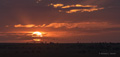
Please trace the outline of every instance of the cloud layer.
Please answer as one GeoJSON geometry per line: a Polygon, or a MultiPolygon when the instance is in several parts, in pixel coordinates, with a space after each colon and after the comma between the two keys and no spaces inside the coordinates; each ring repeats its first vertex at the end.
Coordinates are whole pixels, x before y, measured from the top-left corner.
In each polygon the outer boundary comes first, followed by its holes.
{"type": "Polygon", "coordinates": [[[105,9],[103,7],[99,7],[96,5],[83,5],[79,4],[71,5],[57,4],[50,3],[52,4],[48,5],[49,6],[53,6],[54,8],[58,8],[59,10],[59,12],[74,13],[77,12],[91,12],[100,10],[105,9]]]}
{"type": "MultiPolygon", "coordinates": [[[[45,24],[39,25],[31,24],[23,25],[21,24],[13,25],[13,27],[18,28],[65,28],[69,29],[76,28],[89,29],[102,29],[109,28],[120,27],[120,24],[114,24],[107,22],[81,22],[73,23],[69,23],[65,22],[67,23],[55,23],[45,24]]],[[[12,26],[6,25],[6,27],[10,27],[12,26]]]]}

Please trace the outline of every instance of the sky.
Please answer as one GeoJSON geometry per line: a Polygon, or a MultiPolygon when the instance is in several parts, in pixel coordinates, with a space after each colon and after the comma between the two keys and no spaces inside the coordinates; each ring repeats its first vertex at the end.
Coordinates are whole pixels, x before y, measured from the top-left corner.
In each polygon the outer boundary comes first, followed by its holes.
{"type": "Polygon", "coordinates": [[[38,31],[42,33],[43,34],[42,41],[60,43],[78,43],[76,42],[85,43],[89,43],[108,42],[119,43],[120,41],[120,0],[0,0],[0,43],[22,43],[31,42],[33,38],[32,35],[33,32],[38,31]]]}

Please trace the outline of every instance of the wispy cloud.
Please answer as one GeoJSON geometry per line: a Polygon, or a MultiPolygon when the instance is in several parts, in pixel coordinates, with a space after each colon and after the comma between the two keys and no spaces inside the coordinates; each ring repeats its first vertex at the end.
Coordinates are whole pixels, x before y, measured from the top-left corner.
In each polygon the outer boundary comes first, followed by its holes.
{"type": "Polygon", "coordinates": [[[37,27],[33,24],[24,25],[18,24],[19,25],[14,25],[14,27],[24,27],[28,28],[33,27],[37,27]]]}
{"type": "Polygon", "coordinates": [[[107,22],[81,22],[77,23],[52,23],[48,25],[46,25],[46,27],[50,27],[57,28],[65,27],[69,29],[74,28],[101,28],[105,27],[109,25],[107,22]]]}
{"type": "MultiPolygon", "coordinates": [[[[19,27],[24,28],[64,28],[71,29],[75,28],[86,29],[94,30],[95,29],[100,29],[113,28],[120,27],[120,24],[114,24],[107,22],[78,22],[76,23],[56,23],[44,24],[40,25],[30,24],[24,25],[20,24],[14,25],[12,26],[16,28],[21,28],[19,27]]],[[[6,27],[10,27],[8,24],[6,27]]]]}
{"type": "Polygon", "coordinates": [[[48,5],[49,6],[53,6],[54,8],[58,8],[59,10],[59,12],[74,13],[77,12],[91,12],[101,10],[105,8],[103,7],[99,7],[96,5],[83,5],[79,4],[71,5],[57,4],[50,3],[52,4],[48,5]]]}
{"type": "MultiPolygon", "coordinates": [[[[19,24],[15,25],[13,25],[13,27],[17,28],[21,27],[26,28],[39,27],[44,27],[45,25],[46,24],[41,25],[29,24],[25,25],[19,24]]],[[[11,27],[8,25],[4,26],[7,27],[11,27]]]]}

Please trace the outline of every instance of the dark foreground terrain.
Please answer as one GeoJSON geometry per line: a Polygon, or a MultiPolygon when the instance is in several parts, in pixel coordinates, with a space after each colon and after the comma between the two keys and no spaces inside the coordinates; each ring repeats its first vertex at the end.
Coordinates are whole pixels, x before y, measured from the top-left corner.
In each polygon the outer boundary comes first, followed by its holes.
{"type": "Polygon", "coordinates": [[[0,57],[120,57],[120,43],[78,43],[74,44],[76,43],[72,44],[73,43],[69,44],[71,43],[67,44],[53,44],[55,43],[49,44],[42,44],[38,43],[34,44],[26,43],[17,44],[19,43],[14,44],[16,43],[12,44],[13,43],[9,44],[1,43],[0,46],[0,57]]]}

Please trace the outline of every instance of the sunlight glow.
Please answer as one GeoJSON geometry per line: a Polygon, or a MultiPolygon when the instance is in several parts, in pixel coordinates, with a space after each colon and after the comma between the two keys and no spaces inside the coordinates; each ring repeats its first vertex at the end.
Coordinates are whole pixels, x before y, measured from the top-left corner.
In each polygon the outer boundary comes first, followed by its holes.
{"type": "Polygon", "coordinates": [[[43,37],[41,32],[33,32],[32,37],[43,37]]]}
{"type": "Polygon", "coordinates": [[[41,41],[41,39],[33,39],[33,41],[41,41]]]}

